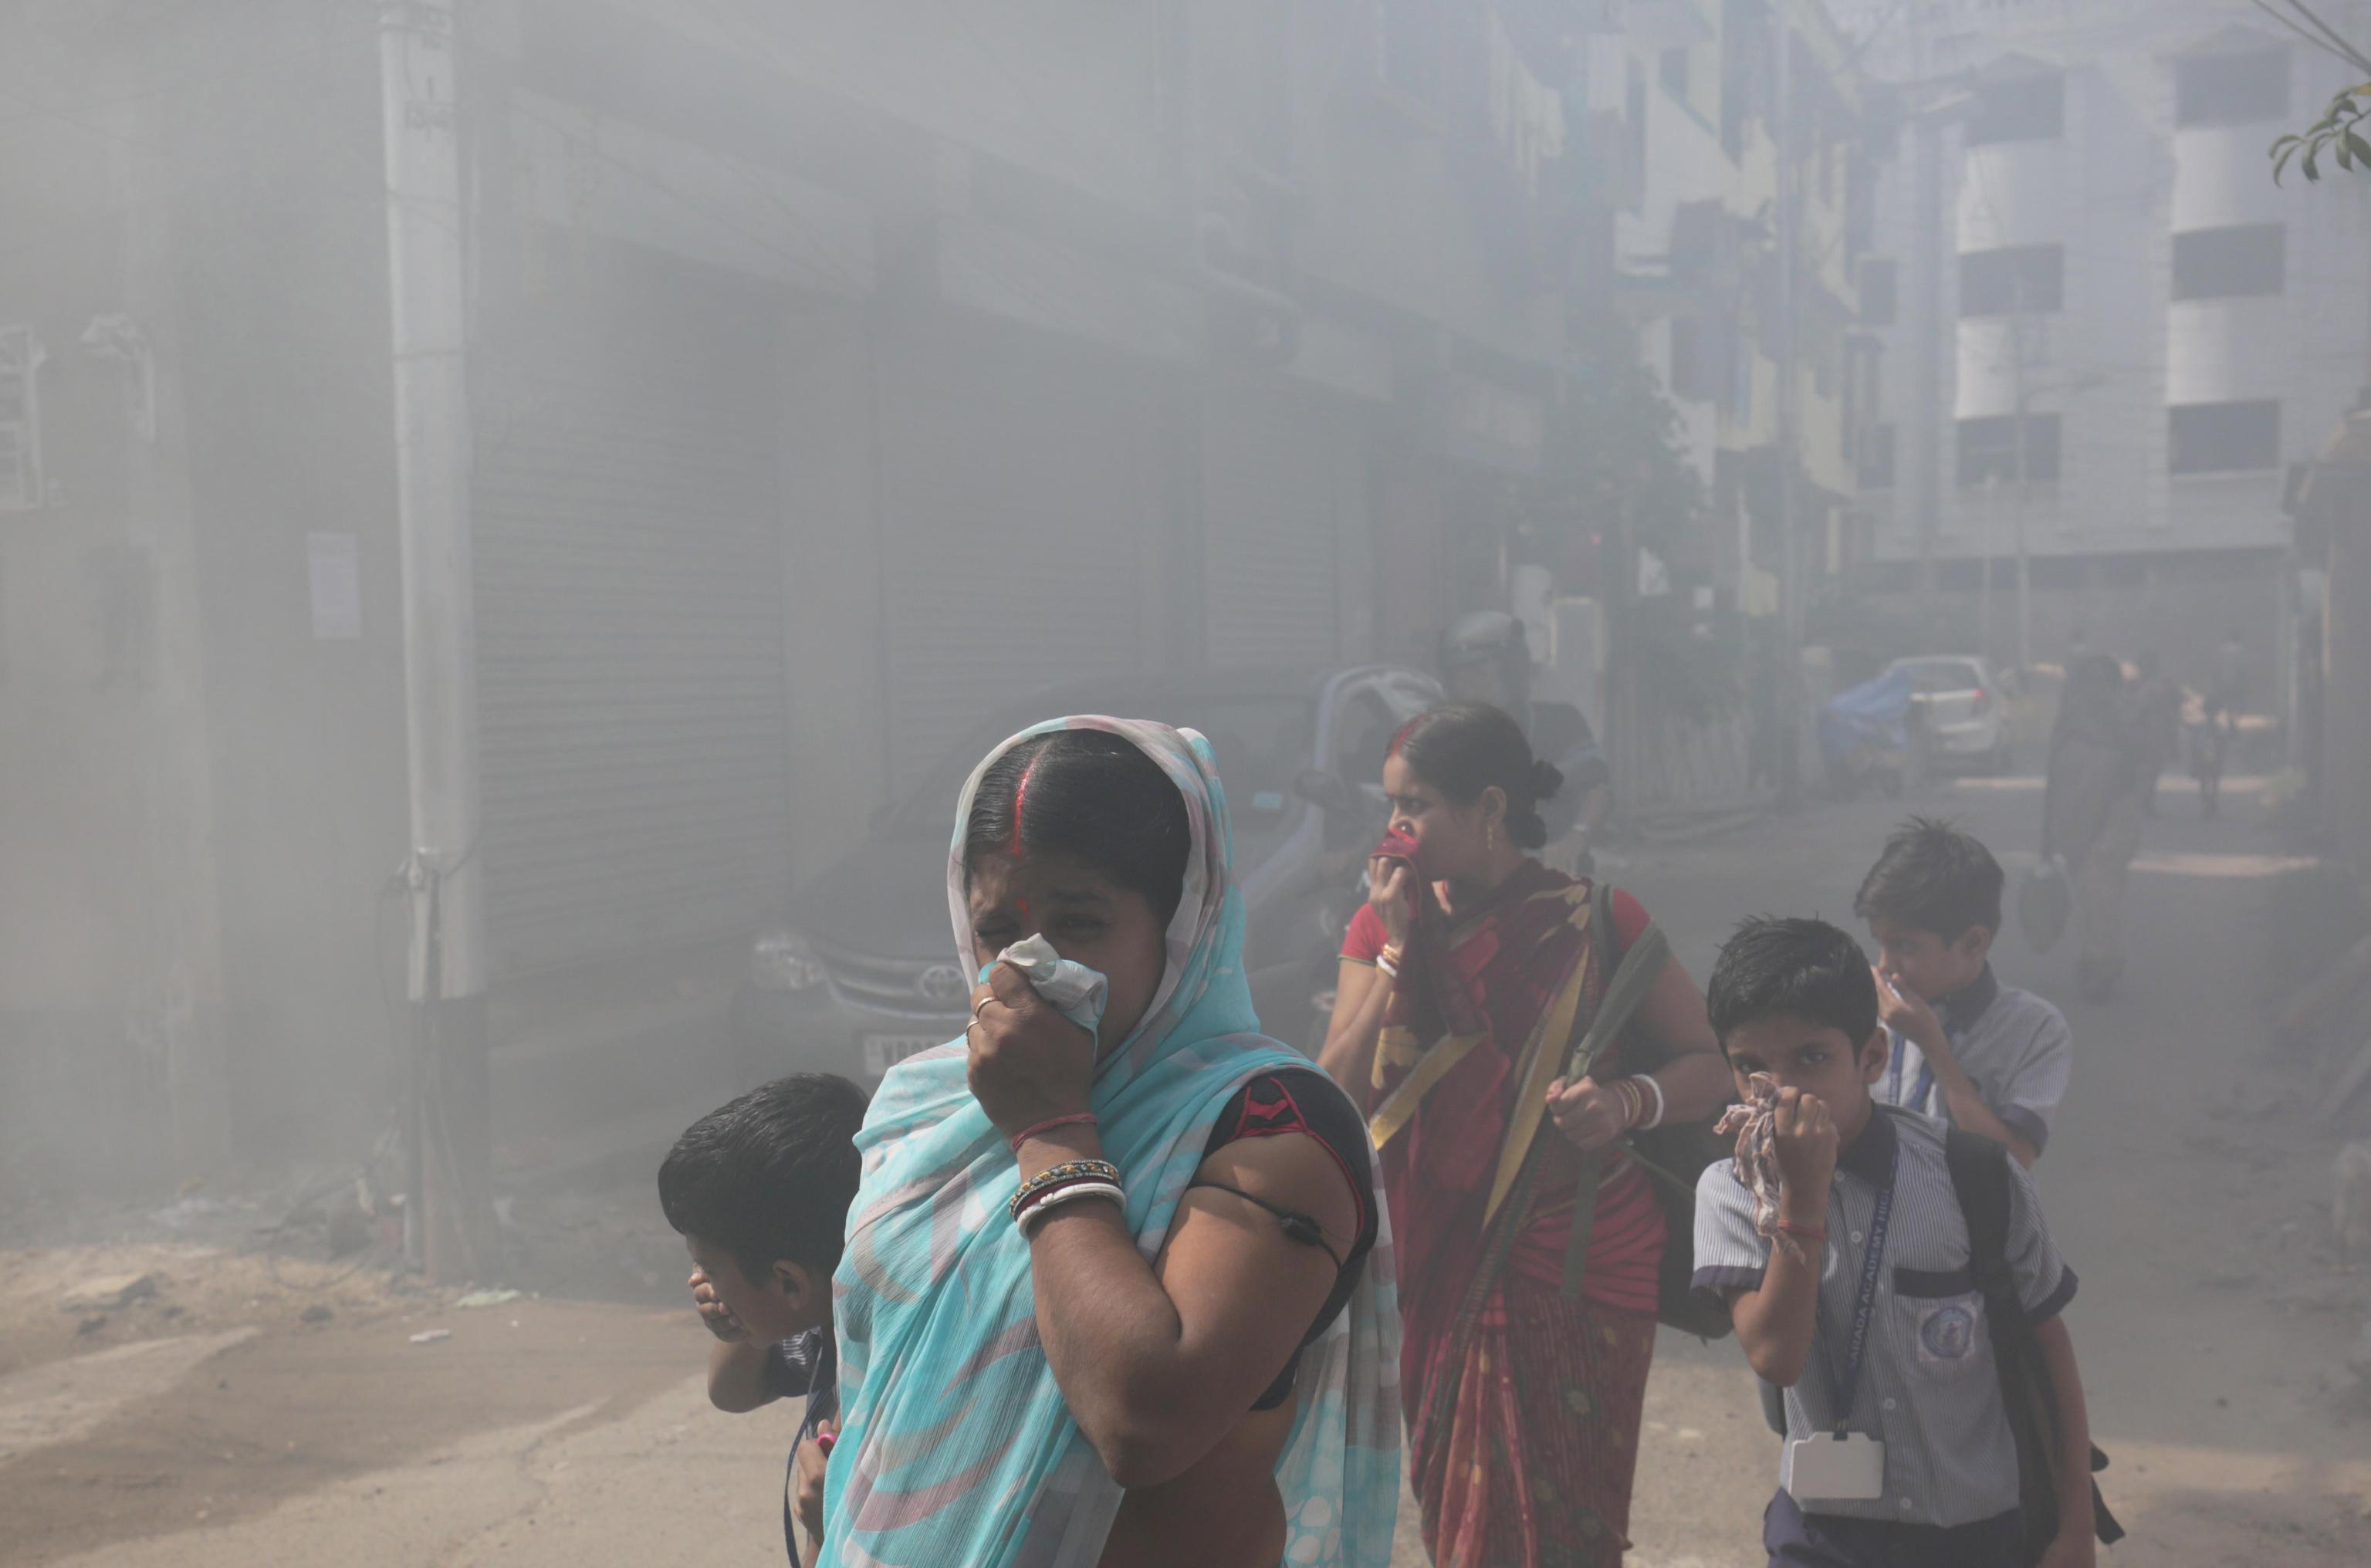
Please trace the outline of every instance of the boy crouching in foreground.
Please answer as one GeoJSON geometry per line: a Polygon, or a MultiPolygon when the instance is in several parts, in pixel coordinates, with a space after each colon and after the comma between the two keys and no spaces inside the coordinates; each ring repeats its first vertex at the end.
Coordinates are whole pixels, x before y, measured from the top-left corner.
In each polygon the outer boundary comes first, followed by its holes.
{"type": "Polygon", "coordinates": [[[860,1158],[852,1143],[867,1106],[863,1092],[846,1079],[827,1075],[798,1075],[766,1084],[700,1120],[683,1134],[662,1165],[657,1178],[662,1206],[670,1224],[684,1236],[695,1267],[688,1281],[700,1320],[719,1342],[711,1352],[708,1391],[717,1409],[741,1414],[788,1396],[806,1399],[784,1489],[783,1540],[792,1568],[802,1562],[792,1528],[794,1517],[815,1544],[821,1539],[824,1468],[838,1413],[830,1280],[841,1255],[846,1216],[859,1185],[860,1158]]]}
{"type": "MultiPolygon", "coordinates": [[[[1749,1101],[1758,1074],[1776,1083],[1764,1176],[1775,1175],[1775,1208],[1756,1224],[1756,1200],[1726,1159],[1706,1169],[1698,1186],[1694,1286],[1723,1293],[1753,1370],[1784,1392],[1786,1447],[1779,1490],[1765,1516],[1764,1544],[1773,1563],[1840,1568],[2026,1568],[2018,1455],[1961,1205],[1946,1159],[1945,1128],[1932,1121],[1874,1104],[1870,1090],[1888,1066],[1875,976],[1847,933],[1816,920],[1764,919],[1745,924],[1721,952],[1709,982],[1709,1013],[1749,1101]]],[[[2077,1366],[2060,1313],[2077,1286],[2051,1242],[2030,1175],[2006,1157],[2009,1187],[2007,1262],[2056,1396],[2059,1528],[2039,1560],[2050,1568],[2087,1568],[2095,1562],[2088,1424],[2077,1366]]]]}

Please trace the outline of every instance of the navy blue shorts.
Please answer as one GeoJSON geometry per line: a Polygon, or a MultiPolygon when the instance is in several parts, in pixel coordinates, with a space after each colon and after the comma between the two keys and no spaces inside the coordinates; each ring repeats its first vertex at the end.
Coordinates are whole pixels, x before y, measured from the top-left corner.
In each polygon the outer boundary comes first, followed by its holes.
{"type": "Polygon", "coordinates": [[[1950,1528],[1825,1515],[1806,1516],[1789,1494],[1781,1490],[1765,1512],[1764,1544],[1772,1568],[2023,1568],[2023,1530],[2016,1510],[1992,1518],[1950,1528]]]}

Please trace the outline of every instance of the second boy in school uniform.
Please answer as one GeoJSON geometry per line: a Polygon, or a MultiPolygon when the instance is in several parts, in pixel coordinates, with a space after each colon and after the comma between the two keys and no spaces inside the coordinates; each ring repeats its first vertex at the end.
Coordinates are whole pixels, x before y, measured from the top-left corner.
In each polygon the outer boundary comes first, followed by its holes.
{"type": "MultiPolygon", "coordinates": [[[[1780,1489],[1764,1518],[1770,1562],[1820,1568],[2026,1568],[2018,1454],[1966,1220],[1946,1157],[1946,1128],[1930,1119],[1876,1105],[1869,1091],[1888,1067],[1875,979],[1857,944],[1844,931],[1814,920],[1756,920],[1742,928],[1723,951],[1709,980],[1709,1012],[1748,1099],[1753,1074],[1777,1085],[1772,1123],[1776,1211],[1763,1211],[1725,1159],[1706,1169],[1698,1185],[1694,1285],[1721,1294],[1753,1370],[1784,1391],[1787,1446],[1780,1489]]],[[[2029,1173],[2006,1161],[2009,1193],[2005,1259],[2056,1401],[2058,1528],[2040,1560],[2045,1568],[2090,1568],[2095,1562],[2088,1415],[2072,1344],[2059,1315],[2077,1284],[2053,1245],[2029,1173]]]]}
{"type": "Polygon", "coordinates": [[[1989,963],[1990,948],[2000,927],[2005,874],[1984,844],[1945,822],[1914,817],[1894,831],[1859,890],[1855,907],[1879,948],[1878,976],[1881,1018],[1891,1036],[1888,1070],[1874,1090],[1876,1099],[2003,1142],[2028,1169],[2039,1159],[2067,1087],[2072,1065],[2071,1032],[2058,1008],[2033,993],[2001,985],[1989,963]]]}

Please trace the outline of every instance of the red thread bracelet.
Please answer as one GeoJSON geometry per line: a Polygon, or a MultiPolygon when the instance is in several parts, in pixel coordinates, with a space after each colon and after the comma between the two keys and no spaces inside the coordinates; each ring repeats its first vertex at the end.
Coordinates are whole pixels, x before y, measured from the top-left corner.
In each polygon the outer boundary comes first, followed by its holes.
{"type": "Polygon", "coordinates": [[[1097,1124],[1098,1117],[1093,1112],[1081,1112],[1051,1118],[1027,1127],[1009,1139],[1009,1147],[1016,1154],[1027,1140],[1065,1125],[1097,1124]]]}

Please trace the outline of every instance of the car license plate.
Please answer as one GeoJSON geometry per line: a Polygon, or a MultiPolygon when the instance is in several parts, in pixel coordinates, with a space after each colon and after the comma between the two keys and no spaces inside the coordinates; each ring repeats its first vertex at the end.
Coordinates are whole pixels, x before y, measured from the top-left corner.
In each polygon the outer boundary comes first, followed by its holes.
{"type": "Polygon", "coordinates": [[[879,1078],[900,1061],[945,1043],[936,1036],[873,1034],[865,1036],[862,1041],[863,1067],[869,1076],[879,1078]]]}

